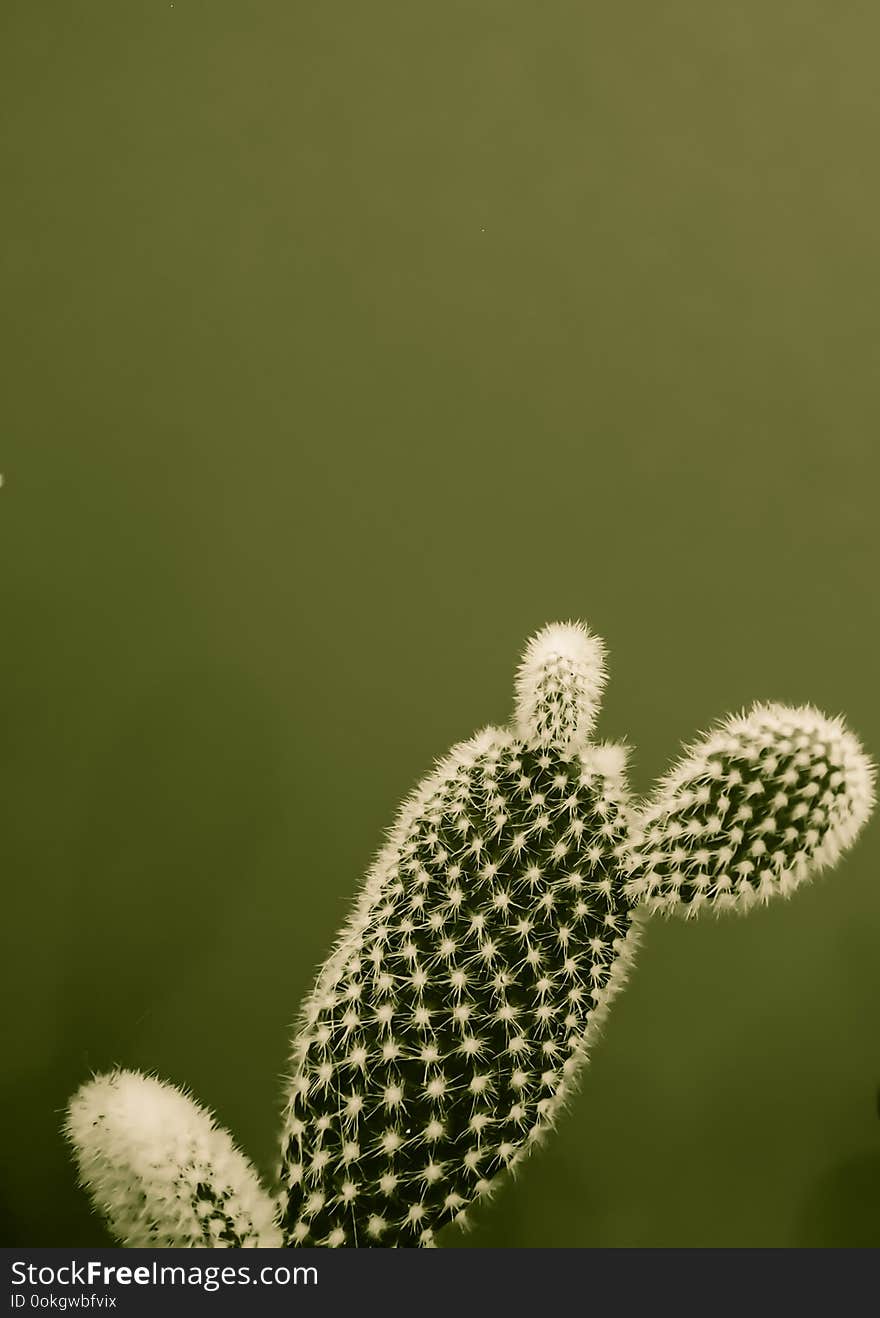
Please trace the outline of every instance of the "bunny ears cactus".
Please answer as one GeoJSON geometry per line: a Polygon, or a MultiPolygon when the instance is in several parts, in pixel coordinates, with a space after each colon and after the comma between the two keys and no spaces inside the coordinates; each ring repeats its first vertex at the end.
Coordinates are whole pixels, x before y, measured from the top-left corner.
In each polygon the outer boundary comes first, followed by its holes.
{"type": "Polygon", "coordinates": [[[300,1015],[293,1043],[277,1206],[257,1185],[254,1171],[207,1114],[178,1091],[147,1077],[124,1072],[90,1081],[72,1101],[67,1126],[82,1180],[116,1235],[126,1243],[345,1245],[430,1246],[442,1226],[465,1217],[549,1130],[575,1084],[609,1005],[626,978],[645,919],[653,911],[745,910],[793,887],[836,860],[853,841],[873,806],[873,768],[850,732],[813,709],[760,704],[691,746],[643,808],[628,798],[623,747],[589,742],[605,680],[604,644],[580,623],[547,626],[529,642],[517,676],[513,728],[488,728],[452,750],[406,802],[300,1015]]]}

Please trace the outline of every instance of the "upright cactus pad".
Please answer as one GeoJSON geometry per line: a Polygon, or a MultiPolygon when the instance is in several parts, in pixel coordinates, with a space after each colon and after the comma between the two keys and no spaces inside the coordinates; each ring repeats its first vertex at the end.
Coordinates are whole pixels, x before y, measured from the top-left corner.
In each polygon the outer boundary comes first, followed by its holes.
{"type": "Polygon", "coordinates": [[[169,1085],[121,1072],[89,1082],[71,1103],[67,1127],[83,1180],[117,1237],[127,1244],[227,1245],[430,1246],[445,1223],[463,1220],[469,1204],[486,1197],[548,1129],[571,1091],[611,1000],[626,977],[645,918],[652,912],[742,911],[792,889],[837,858],[852,843],[873,807],[873,767],[843,723],[808,708],[764,704],[726,722],[689,748],[644,807],[628,800],[623,748],[589,742],[605,678],[603,643],[580,624],[555,624],[532,638],[518,673],[512,730],[489,728],[450,752],[404,806],[305,1005],[295,1034],[282,1140],[281,1189],[276,1208],[247,1162],[207,1113],[169,1085]]]}
{"type": "Polygon", "coordinates": [[[495,1180],[548,1125],[585,1056],[596,1017],[620,982],[633,934],[618,875],[626,825],[619,765],[609,772],[609,756],[532,746],[506,732],[488,731],[456,751],[419,802],[402,819],[399,845],[380,863],[373,898],[309,1006],[300,1038],[284,1154],[288,1203],[286,1224],[296,1244],[431,1244],[434,1231],[490,1190],[495,1180]]]}

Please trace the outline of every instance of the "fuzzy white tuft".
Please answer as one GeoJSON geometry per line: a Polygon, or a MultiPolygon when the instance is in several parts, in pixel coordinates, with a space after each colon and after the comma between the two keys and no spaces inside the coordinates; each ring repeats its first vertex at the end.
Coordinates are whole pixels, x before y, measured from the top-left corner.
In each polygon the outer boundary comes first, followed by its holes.
{"type": "Polygon", "coordinates": [[[589,747],[584,754],[584,760],[587,765],[607,779],[616,783],[624,783],[627,770],[630,750],[627,745],[620,743],[604,742],[589,747]]]}
{"type": "Polygon", "coordinates": [[[272,1247],[282,1244],[273,1201],[261,1186],[252,1165],[236,1147],[227,1132],[217,1126],[212,1114],[175,1086],[133,1071],[117,1070],[84,1083],[70,1101],[63,1131],[73,1147],[80,1180],[115,1236],[126,1246],[203,1248],[272,1247]]]}
{"type": "Polygon", "coordinates": [[[550,624],[539,631],[528,643],[516,677],[515,721],[517,734],[528,744],[536,744],[570,754],[584,747],[594,727],[606,678],[604,642],[580,622],[550,624]]]}

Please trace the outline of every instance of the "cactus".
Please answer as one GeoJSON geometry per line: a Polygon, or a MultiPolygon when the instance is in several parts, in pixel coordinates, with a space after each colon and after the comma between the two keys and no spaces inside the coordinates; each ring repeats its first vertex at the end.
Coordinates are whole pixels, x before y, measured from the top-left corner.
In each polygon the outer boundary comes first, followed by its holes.
{"type": "Polygon", "coordinates": [[[745,910],[778,894],[787,896],[801,883],[834,863],[853,841],[872,810],[874,772],[857,741],[839,719],[829,719],[813,708],[776,705],[755,705],[748,714],[730,718],[706,738],[690,747],[659,787],[633,833],[626,888],[628,900],[647,909],[694,916],[704,907],[745,910]]]}
{"type": "MultiPolygon", "coordinates": [[[[725,723],[690,748],[643,808],[627,796],[624,747],[590,743],[605,676],[603,643],[579,623],[547,627],[530,641],[517,676],[514,726],[487,729],[453,749],[405,804],[299,1017],[282,1138],[278,1227],[288,1245],[431,1246],[444,1224],[465,1221],[469,1205],[486,1197],[548,1131],[574,1088],[611,1001],[624,982],[646,919],[653,913],[742,910],[784,894],[835,860],[853,841],[873,806],[873,769],[851,732],[812,709],[763,704],[725,723]]],[[[148,1141],[138,1128],[158,1124],[148,1106],[115,1114],[120,1137],[71,1117],[69,1127],[83,1178],[119,1237],[135,1244],[145,1215],[161,1225],[163,1239],[192,1244],[207,1201],[223,1205],[211,1230],[219,1245],[271,1241],[266,1195],[238,1153],[236,1192],[227,1157],[222,1176],[199,1143],[199,1176],[179,1177],[181,1147],[190,1170],[201,1109],[177,1108],[162,1125],[165,1163],[160,1181],[145,1174],[129,1150],[148,1141]],[[175,1205],[176,1229],[169,1210],[168,1181],[190,1202],[175,1205]],[[131,1210],[134,1186],[148,1207],[131,1210]]]]}
{"type": "Polygon", "coordinates": [[[121,1244],[132,1247],[251,1247],[280,1245],[282,1241],[275,1220],[275,1204],[261,1187],[254,1169],[208,1112],[174,1086],[135,1072],[118,1070],[85,1083],[69,1103],[64,1131],[74,1148],[80,1179],[121,1244]]]}

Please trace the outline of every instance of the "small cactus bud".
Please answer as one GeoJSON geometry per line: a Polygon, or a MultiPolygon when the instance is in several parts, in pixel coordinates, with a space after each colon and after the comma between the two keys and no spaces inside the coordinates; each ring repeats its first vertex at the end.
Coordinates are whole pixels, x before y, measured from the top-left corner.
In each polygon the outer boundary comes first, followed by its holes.
{"type": "Polygon", "coordinates": [[[585,745],[593,729],[602,693],[606,680],[604,643],[579,622],[546,626],[529,641],[517,675],[515,721],[517,733],[526,745],[551,748],[559,752],[573,753],[585,745]]]}
{"type": "Polygon", "coordinates": [[[209,1113],[176,1087],[136,1072],[118,1070],[86,1082],[70,1100],[64,1131],[73,1148],[80,1179],[117,1240],[129,1247],[219,1248],[277,1246],[283,1242],[275,1220],[275,1205],[259,1184],[255,1170],[209,1113]]]}

